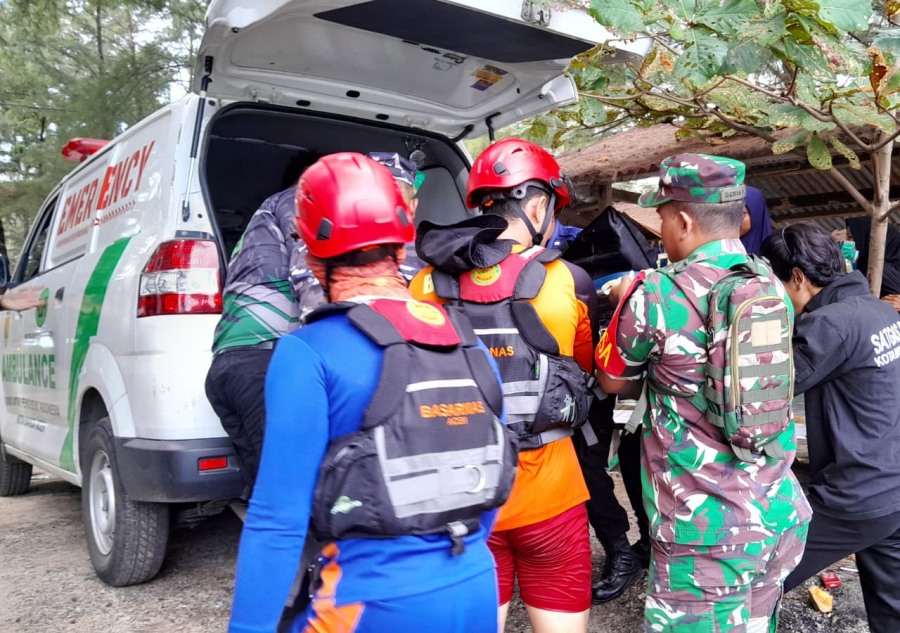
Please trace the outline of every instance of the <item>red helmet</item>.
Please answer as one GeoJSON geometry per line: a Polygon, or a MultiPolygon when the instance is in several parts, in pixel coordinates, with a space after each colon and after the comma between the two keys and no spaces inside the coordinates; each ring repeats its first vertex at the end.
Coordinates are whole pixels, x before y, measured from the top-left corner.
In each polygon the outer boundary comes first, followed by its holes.
{"type": "Polygon", "coordinates": [[[412,241],[415,235],[413,220],[397,183],[387,168],[362,154],[344,152],[324,156],[303,173],[298,184],[295,199],[298,212],[297,224],[300,235],[312,255],[321,259],[332,258],[370,246],[386,244],[402,244],[412,241]]]}
{"type": "Polygon", "coordinates": [[[471,170],[468,181],[466,203],[469,208],[477,208],[482,201],[483,195],[490,190],[510,190],[528,181],[535,180],[545,183],[555,193],[555,203],[554,210],[558,212],[572,201],[567,185],[563,182],[559,165],[550,153],[541,147],[526,140],[509,138],[494,143],[485,149],[476,159],[471,170]]]}

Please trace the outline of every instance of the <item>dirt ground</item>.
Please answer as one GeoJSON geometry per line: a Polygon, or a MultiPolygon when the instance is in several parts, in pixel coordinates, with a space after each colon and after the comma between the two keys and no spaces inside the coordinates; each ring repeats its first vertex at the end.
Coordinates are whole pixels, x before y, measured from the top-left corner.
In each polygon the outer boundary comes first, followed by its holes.
{"type": "MultiPolygon", "coordinates": [[[[125,588],[109,588],[93,574],[85,544],[80,509],[80,490],[36,470],[29,493],[19,497],[0,498],[0,633],[63,631],[74,633],[154,633],[177,630],[181,633],[203,633],[226,630],[233,584],[235,558],[242,523],[228,511],[191,530],[173,531],[165,565],[157,578],[143,585],[125,588]]],[[[831,617],[816,613],[809,605],[805,588],[801,587],[786,596],[780,631],[793,633],[818,632],[864,633],[868,631],[857,578],[853,574],[838,572],[845,586],[835,596],[835,609],[831,617]]],[[[619,600],[592,608],[590,633],[627,633],[640,631],[643,607],[643,581],[619,600]]],[[[507,632],[531,633],[521,603],[512,606],[507,632]]],[[[598,571],[602,563],[602,552],[595,542],[594,566],[598,571]]],[[[853,566],[852,561],[845,561],[840,565],[853,566]]]]}

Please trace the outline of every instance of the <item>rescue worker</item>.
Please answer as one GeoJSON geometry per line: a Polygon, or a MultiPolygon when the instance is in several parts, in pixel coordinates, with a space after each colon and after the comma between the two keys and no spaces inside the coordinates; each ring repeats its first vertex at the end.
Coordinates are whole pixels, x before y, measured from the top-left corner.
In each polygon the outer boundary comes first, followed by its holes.
{"type": "Polygon", "coordinates": [[[295,187],[291,186],[266,199],[252,217],[229,262],[223,293],[222,316],[216,328],[212,348],[213,358],[205,384],[207,397],[232,441],[247,487],[245,498],[249,495],[255,481],[263,439],[265,420],[263,389],[266,371],[276,342],[281,336],[297,327],[302,317],[322,302],[322,291],[305,262],[305,246],[295,232],[295,187]]]}
{"type": "Polygon", "coordinates": [[[854,552],[871,633],[896,633],[900,628],[900,466],[900,324],[896,311],[870,294],[868,282],[860,271],[845,272],[840,247],[826,230],[807,224],[792,224],[770,235],[761,249],[790,296],[796,311],[794,350],[796,393],[805,393],[806,422],[811,480],[807,488],[813,514],[803,558],[784,583],[786,592],[803,583],[807,578],[854,552]]]}
{"type": "MultiPolygon", "coordinates": [[[[500,594],[499,622],[504,629],[515,580],[534,630],[543,633],[586,631],[591,599],[591,554],[585,506],[588,494],[571,438],[572,427],[538,424],[544,422],[542,404],[559,397],[556,423],[564,413],[585,421],[588,398],[574,391],[586,389],[584,379],[572,390],[546,386],[541,394],[533,364],[535,340],[556,351],[555,359],[579,374],[591,371],[596,296],[591,279],[582,269],[558,259],[558,252],[543,249],[554,213],[571,200],[555,159],[542,148],[521,139],[506,139],[489,146],[475,161],[468,180],[466,205],[480,209],[485,213],[452,226],[438,226],[426,221],[418,227],[417,252],[431,267],[424,268],[411,283],[411,292],[419,299],[459,305],[496,358],[502,377],[509,424],[519,432],[520,449],[518,474],[509,501],[502,507],[489,543],[496,561],[500,594]],[[577,400],[585,409],[575,413],[577,400]],[[511,319],[510,312],[518,312],[520,319],[511,319]]],[[[551,368],[540,375],[561,378],[567,371],[551,368]]]]}
{"type": "MultiPolygon", "coordinates": [[[[368,156],[388,168],[398,183],[405,201],[414,219],[418,206],[419,200],[417,196],[420,188],[426,179],[425,174],[417,169],[417,165],[411,160],[393,152],[370,152],[368,156]]],[[[416,254],[414,240],[406,244],[406,255],[405,260],[400,267],[400,273],[409,284],[417,272],[426,265],[416,254]]]]}
{"type": "Polygon", "coordinates": [[[790,468],[796,451],[792,422],[775,439],[786,457],[780,460],[763,453],[752,463],[738,458],[720,427],[712,425],[691,397],[676,397],[662,385],[691,395],[706,385],[707,336],[703,314],[708,314],[708,286],[688,281],[676,285],[667,271],[699,270],[710,286],[730,266],[747,260],[739,235],[744,206],[744,163],[723,157],[682,153],[662,160],[658,190],[642,195],[638,202],[645,207],[656,207],[662,221],[661,238],[672,265],[618,285],[610,294],[620,307],[597,349],[598,378],[604,391],[616,393],[648,373],[648,407],[642,421],[642,455],[645,506],[651,522],[652,549],[643,630],[672,632],[717,631],[775,631],[783,581],[801,557],[811,511],[790,468]]]}
{"type": "Polygon", "coordinates": [[[308,246],[308,264],[332,303],[309,314],[306,325],[278,341],[266,380],[267,424],[261,466],[240,544],[230,631],[272,631],[278,623],[311,526],[318,540],[325,543],[307,611],[289,623],[289,631],[345,632],[420,631],[486,633],[496,631],[496,577],[486,540],[496,507],[506,499],[515,471],[515,444],[500,419],[502,396],[495,368],[464,318],[412,299],[398,269],[414,231],[410,211],[388,169],[359,153],[341,153],[324,157],[302,174],[297,191],[299,233],[308,246]]]}
{"type": "MultiPolygon", "coordinates": [[[[265,375],[275,342],[283,335],[297,327],[303,317],[322,302],[322,291],[305,262],[306,247],[295,231],[295,186],[291,186],[265,200],[250,221],[229,263],[223,295],[223,312],[213,340],[213,359],[206,381],[207,397],[233,443],[249,492],[255,480],[264,435],[265,413],[263,390],[265,375]]],[[[394,152],[373,152],[368,155],[387,167],[398,183],[413,217],[418,203],[416,194],[425,177],[411,161],[394,152]]],[[[410,243],[400,272],[408,282],[423,265],[410,243]]]]}

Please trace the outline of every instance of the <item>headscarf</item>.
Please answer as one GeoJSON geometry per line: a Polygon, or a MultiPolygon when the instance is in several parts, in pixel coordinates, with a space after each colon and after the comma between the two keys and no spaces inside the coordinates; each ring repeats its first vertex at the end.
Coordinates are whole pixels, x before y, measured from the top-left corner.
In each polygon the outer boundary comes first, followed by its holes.
{"type": "Polygon", "coordinates": [[[763,240],[771,233],[771,222],[768,209],[764,195],[759,189],[747,185],[745,203],[749,211],[751,222],[750,230],[740,238],[748,254],[759,254],[763,240]]]}
{"type": "MultiPolygon", "coordinates": [[[[900,232],[893,226],[889,224],[887,234],[885,248],[884,270],[882,279],[881,296],[892,294],[900,294],[900,232]]],[[[871,218],[866,216],[846,219],[846,224],[858,251],[857,267],[865,275],[868,269],[868,265],[871,225],[871,218]]]]}
{"type": "Polygon", "coordinates": [[[331,302],[345,301],[359,297],[388,297],[410,299],[411,295],[404,280],[399,271],[398,265],[405,261],[405,251],[401,246],[397,251],[397,260],[389,256],[372,263],[360,265],[342,265],[333,267],[326,282],[327,269],[326,262],[307,253],[307,265],[326,291],[331,302]]]}

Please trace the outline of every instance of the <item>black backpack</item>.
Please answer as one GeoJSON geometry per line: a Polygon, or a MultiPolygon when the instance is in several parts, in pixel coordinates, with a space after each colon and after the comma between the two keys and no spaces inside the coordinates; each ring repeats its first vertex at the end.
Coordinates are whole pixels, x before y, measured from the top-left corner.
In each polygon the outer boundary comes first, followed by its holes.
{"type": "Polygon", "coordinates": [[[433,291],[449,305],[461,310],[473,325],[475,333],[490,350],[500,370],[508,425],[517,432],[520,450],[530,450],[569,436],[586,422],[592,396],[590,387],[594,379],[581,369],[573,357],[560,354],[557,341],[544,325],[530,300],[538,295],[546,277],[546,264],[559,258],[558,251],[534,247],[519,253],[511,254],[498,264],[488,268],[474,269],[457,277],[436,269],[432,271],[433,291]]]}
{"type": "Polygon", "coordinates": [[[318,540],[332,540],[352,537],[385,538],[416,534],[448,534],[454,555],[462,552],[464,536],[477,530],[483,512],[503,505],[512,487],[517,459],[514,434],[501,423],[502,395],[496,376],[466,319],[434,305],[410,300],[379,299],[366,304],[333,304],[313,313],[307,322],[344,310],[351,322],[375,343],[384,348],[384,364],[377,388],[365,414],[360,430],[332,440],[321,467],[313,502],[312,529],[318,540]]]}

